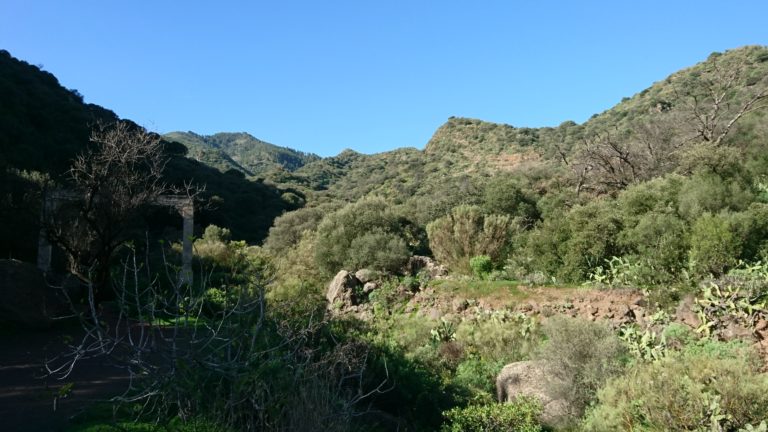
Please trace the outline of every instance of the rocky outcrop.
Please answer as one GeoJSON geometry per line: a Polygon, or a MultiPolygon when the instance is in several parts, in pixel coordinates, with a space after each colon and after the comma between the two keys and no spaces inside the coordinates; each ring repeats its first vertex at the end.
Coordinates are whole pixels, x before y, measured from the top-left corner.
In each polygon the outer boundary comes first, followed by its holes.
{"type": "Polygon", "coordinates": [[[355,275],[345,270],[341,270],[334,278],[329,285],[326,294],[329,308],[344,308],[356,305],[360,302],[358,291],[362,285],[355,275]]]}
{"type": "Polygon", "coordinates": [[[355,272],[355,277],[363,284],[365,284],[374,281],[380,277],[379,273],[373,270],[367,269],[360,269],[355,272]]]}
{"type": "Polygon", "coordinates": [[[498,401],[502,403],[512,401],[519,396],[529,396],[537,398],[541,401],[543,408],[540,420],[545,424],[551,426],[561,424],[567,420],[570,408],[567,401],[553,397],[547,387],[547,379],[545,366],[541,362],[531,361],[522,361],[506,365],[497,376],[496,387],[498,401]]]}
{"type": "Polygon", "coordinates": [[[406,274],[412,275],[416,275],[422,272],[426,272],[432,279],[446,277],[448,274],[448,270],[444,266],[440,265],[432,258],[424,256],[412,256],[409,260],[404,270],[406,274]]]}

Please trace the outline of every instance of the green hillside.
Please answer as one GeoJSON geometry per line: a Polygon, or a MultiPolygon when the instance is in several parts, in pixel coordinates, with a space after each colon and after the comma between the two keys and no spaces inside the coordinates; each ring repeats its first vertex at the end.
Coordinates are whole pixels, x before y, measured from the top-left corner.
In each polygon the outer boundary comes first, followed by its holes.
{"type": "Polygon", "coordinates": [[[301,152],[291,149],[274,145],[257,139],[246,133],[219,133],[212,135],[199,135],[192,132],[172,132],[164,135],[165,139],[182,143],[190,150],[188,156],[224,171],[231,169],[236,169],[249,176],[262,176],[269,171],[280,170],[293,171],[313,161],[320,159],[317,155],[301,152]]]}
{"type": "Polygon", "coordinates": [[[579,188],[579,192],[591,195],[613,194],[631,185],[673,172],[690,173],[700,166],[715,163],[705,159],[716,154],[736,160],[759,155],[767,133],[763,98],[768,88],[768,48],[751,46],[711,55],[706,61],[675,73],[582,124],[566,121],[556,127],[522,128],[463,118],[451,118],[434,133],[424,150],[402,149],[371,155],[345,153],[310,163],[296,170],[292,176],[280,179],[317,190],[321,199],[352,201],[369,194],[386,196],[397,202],[407,202],[427,196],[436,197],[447,188],[453,190],[454,183],[465,184],[464,190],[470,192],[489,177],[498,173],[523,174],[541,190],[555,186],[579,188]]]}

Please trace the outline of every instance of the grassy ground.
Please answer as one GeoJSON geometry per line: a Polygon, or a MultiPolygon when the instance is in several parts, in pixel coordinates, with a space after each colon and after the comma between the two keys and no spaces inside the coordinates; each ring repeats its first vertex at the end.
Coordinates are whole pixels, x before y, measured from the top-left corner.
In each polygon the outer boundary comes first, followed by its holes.
{"type": "Polygon", "coordinates": [[[79,416],[64,432],[226,432],[226,430],[203,420],[192,420],[183,422],[176,418],[165,424],[156,424],[152,422],[134,421],[129,409],[121,409],[115,412],[109,403],[101,403],[93,406],[79,416]]]}
{"type": "Polygon", "coordinates": [[[483,298],[490,297],[505,298],[511,300],[522,300],[526,298],[528,294],[518,289],[520,282],[503,280],[502,281],[470,280],[446,280],[434,280],[430,284],[443,293],[449,294],[455,297],[474,298],[483,298]]]}

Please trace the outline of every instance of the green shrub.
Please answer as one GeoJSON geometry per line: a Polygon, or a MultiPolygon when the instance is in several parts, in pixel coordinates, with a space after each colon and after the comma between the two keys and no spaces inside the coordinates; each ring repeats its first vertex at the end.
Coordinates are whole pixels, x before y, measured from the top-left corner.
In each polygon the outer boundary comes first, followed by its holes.
{"type": "Polygon", "coordinates": [[[630,220],[630,225],[634,225],[638,222],[633,220],[650,212],[665,213],[673,213],[677,209],[680,190],[687,179],[679,175],[669,175],[664,177],[658,178],[645,182],[630,186],[618,196],[617,201],[620,210],[625,220],[630,220]]]}
{"type": "Polygon", "coordinates": [[[561,316],[556,316],[549,319],[543,326],[543,330],[548,339],[536,356],[544,362],[550,378],[548,385],[556,398],[563,399],[569,403],[573,410],[572,414],[579,418],[594,399],[598,390],[609,379],[622,371],[625,349],[622,343],[609,327],[605,324],[561,316]]]}
{"type": "Polygon", "coordinates": [[[404,239],[399,235],[375,229],[374,231],[365,233],[351,241],[350,248],[352,253],[347,259],[346,263],[348,267],[353,269],[368,268],[393,272],[400,270],[411,255],[404,239]]]}
{"type": "Polygon", "coordinates": [[[480,255],[471,258],[469,263],[473,273],[475,277],[480,279],[484,279],[491,273],[493,269],[493,265],[492,261],[490,257],[486,255],[480,255]]]}
{"type": "MultiPolygon", "coordinates": [[[[489,363],[500,364],[506,364],[517,361],[528,359],[535,348],[541,340],[541,328],[535,325],[535,321],[521,314],[513,316],[495,316],[477,317],[472,320],[464,320],[456,327],[456,342],[464,346],[466,351],[489,363]]],[[[494,314],[505,315],[499,312],[494,314]]]]}
{"type": "Polygon", "coordinates": [[[622,246],[630,251],[647,271],[643,272],[643,284],[653,285],[672,281],[679,277],[680,271],[685,268],[687,261],[688,244],[686,223],[682,219],[671,213],[651,211],[639,217],[635,225],[624,229],[620,236],[622,246]]]}
{"type": "Polygon", "coordinates": [[[754,200],[754,196],[741,184],[737,180],[725,179],[712,173],[698,173],[685,182],[679,191],[679,214],[690,221],[694,221],[706,213],[717,213],[723,210],[739,211],[744,209],[754,200]]]}
{"type": "Polygon", "coordinates": [[[509,241],[509,236],[513,223],[508,216],[484,214],[479,207],[471,206],[460,206],[453,209],[450,214],[434,221],[427,225],[427,231],[430,247],[436,258],[453,270],[468,275],[471,271],[469,264],[469,258],[480,255],[486,255],[495,263],[499,264],[504,257],[509,241]]]}
{"type": "Polygon", "coordinates": [[[471,357],[460,362],[456,368],[455,374],[451,382],[454,386],[458,386],[468,392],[471,400],[475,402],[480,401],[480,402],[489,403],[495,401],[495,378],[504,365],[502,362],[487,361],[477,357],[471,357]]]}
{"type": "Polygon", "coordinates": [[[210,316],[214,316],[224,311],[227,306],[231,301],[228,294],[224,290],[217,288],[210,288],[203,294],[203,305],[206,315],[210,316]]]}
{"type": "Polygon", "coordinates": [[[446,421],[441,430],[445,432],[538,432],[542,430],[538,420],[541,410],[541,405],[537,400],[530,398],[520,398],[513,403],[480,405],[474,405],[463,408],[455,408],[443,413],[446,421]]]}
{"type": "Polygon", "coordinates": [[[764,260],[768,259],[768,204],[760,203],[753,203],[747,210],[737,213],[731,214],[731,225],[738,242],[741,246],[739,257],[742,260],[750,262],[764,260]]]}
{"type": "Polygon", "coordinates": [[[324,215],[323,209],[319,208],[303,208],[290,212],[286,213],[276,218],[272,226],[269,231],[269,235],[264,243],[264,247],[271,252],[277,254],[283,253],[290,248],[297,245],[305,231],[314,231],[318,226],[324,215]]]}
{"type": "Polygon", "coordinates": [[[715,342],[709,341],[656,362],[636,364],[622,376],[610,380],[598,394],[599,403],[588,414],[584,422],[584,430],[589,431],[632,431],[725,430],[734,431],[768,418],[768,375],[758,373],[758,363],[742,349],[715,342]]]}
{"type": "Polygon", "coordinates": [[[736,264],[741,246],[739,240],[734,234],[729,218],[724,215],[718,214],[705,213],[696,220],[691,229],[689,258],[692,271],[699,276],[706,276],[710,274],[717,276],[721,275],[736,264]]]}
{"type": "MultiPolygon", "coordinates": [[[[211,288],[215,289],[223,295],[236,297],[242,294],[251,295],[253,286],[270,279],[274,274],[274,267],[270,257],[258,246],[249,246],[243,241],[230,240],[230,230],[213,225],[209,225],[206,229],[202,238],[196,240],[193,244],[193,249],[196,258],[200,260],[203,268],[200,277],[202,284],[206,289],[211,288]]],[[[203,299],[213,307],[210,311],[221,309],[216,304],[222,304],[217,299],[222,297],[219,293],[211,291],[208,299],[203,299]]],[[[180,245],[176,244],[174,248],[180,251],[180,245]]],[[[207,294],[204,292],[196,293],[196,295],[207,294]]]]}
{"type": "MultiPolygon", "coordinates": [[[[385,383],[386,390],[374,394],[368,401],[377,409],[397,418],[398,423],[402,422],[409,426],[403,430],[431,431],[438,430],[442,421],[441,413],[456,405],[455,392],[447,388],[434,366],[425,364],[406,355],[398,348],[378,347],[371,351],[368,358],[368,366],[363,377],[364,388],[375,388],[385,383]]],[[[392,430],[391,425],[386,430],[392,430]]]]}
{"type": "Polygon", "coordinates": [[[333,274],[342,269],[354,270],[361,268],[370,268],[376,270],[393,270],[408,259],[410,255],[405,239],[404,227],[408,222],[391,210],[391,206],[381,198],[369,198],[348,205],[337,211],[326,216],[318,227],[315,251],[315,262],[327,274],[333,274]]]}
{"type": "Polygon", "coordinates": [[[276,270],[275,275],[275,281],[269,286],[268,297],[272,299],[292,299],[303,298],[307,296],[323,296],[326,282],[325,274],[314,264],[316,252],[315,248],[317,234],[311,231],[305,231],[297,244],[287,249],[275,259],[276,270]]]}
{"type": "Polygon", "coordinates": [[[530,189],[526,191],[519,185],[519,181],[513,177],[502,174],[491,179],[484,191],[483,204],[484,210],[490,214],[502,214],[520,218],[526,226],[532,225],[540,216],[535,199],[530,192],[530,189]]]}
{"type": "Polygon", "coordinates": [[[604,199],[591,202],[585,205],[575,207],[564,216],[556,215],[547,219],[528,235],[524,250],[520,254],[530,258],[527,271],[538,272],[569,282],[581,282],[586,280],[590,272],[613,256],[623,256],[618,237],[622,224],[614,202],[610,200],[604,199]]]}

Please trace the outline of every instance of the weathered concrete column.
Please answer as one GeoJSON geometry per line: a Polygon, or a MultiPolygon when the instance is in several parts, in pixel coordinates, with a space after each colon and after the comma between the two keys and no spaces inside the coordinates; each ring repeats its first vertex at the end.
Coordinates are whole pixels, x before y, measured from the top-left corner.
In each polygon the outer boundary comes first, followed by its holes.
{"type": "Polygon", "coordinates": [[[37,267],[40,271],[47,272],[51,271],[52,253],[52,246],[49,241],[46,230],[46,225],[48,222],[55,204],[53,202],[57,199],[50,193],[44,193],[41,207],[40,224],[40,228],[38,240],[37,267]]]}
{"type": "Polygon", "coordinates": [[[38,269],[44,272],[48,272],[51,268],[52,252],[52,246],[49,242],[44,228],[41,227],[38,240],[37,265],[38,269]]]}
{"type": "Polygon", "coordinates": [[[180,212],[183,219],[182,259],[182,268],[180,278],[181,284],[192,284],[193,282],[192,262],[193,254],[192,243],[193,237],[194,215],[194,206],[192,202],[188,202],[180,208],[180,212]]]}

